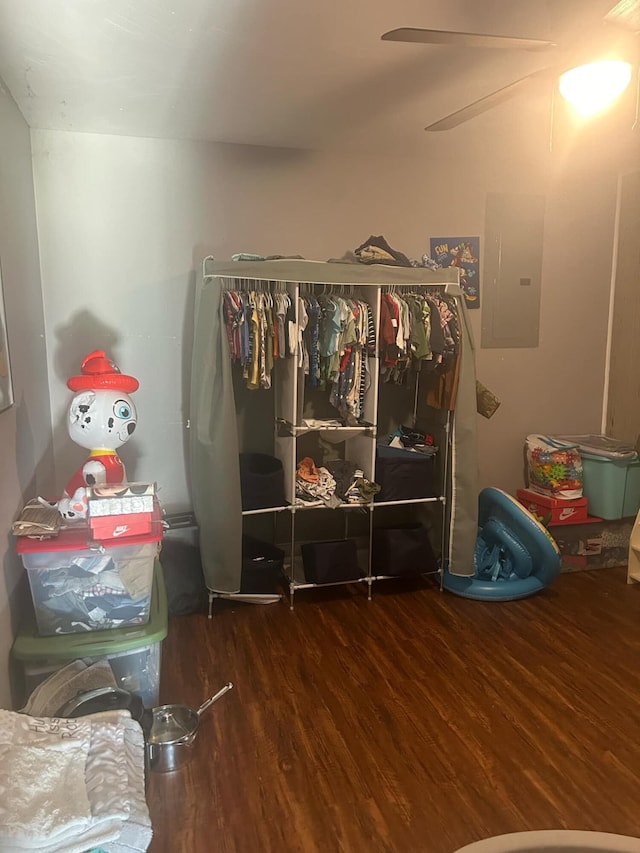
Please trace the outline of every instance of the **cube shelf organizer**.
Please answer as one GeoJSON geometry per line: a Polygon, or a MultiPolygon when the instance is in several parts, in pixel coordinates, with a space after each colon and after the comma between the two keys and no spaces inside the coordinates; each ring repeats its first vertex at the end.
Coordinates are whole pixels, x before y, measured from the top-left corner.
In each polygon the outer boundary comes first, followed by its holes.
{"type": "MultiPolygon", "coordinates": [[[[305,381],[305,368],[297,356],[275,359],[269,390],[248,390],[240,367],[233,378],[244,499],[242,511],[244,534],[256,535],[256,528],[284,553],[284,571],[292,609],[297,590],[334,584],[365,583],[370,599],[374,582],[410,574],[438,574],[451,565],[472,574],[477,512],[477,485],[475,481],[475,365],[457,269],[427,270],[281,260],[227,263],[204,259],[197,314],[196,339],[208,335],[207,318],[227,290],[262,293],[261,299],[287,294],[296,330],[301,328],[304,298],[318,299],[331,294],[352,297],[367,304],[379,343],[381,331],[381,302],[389,293],[445,294],[460,327],[462,380],[455,411],[427,405],[421,370],[411,371],[404,388],[383,380],[378,346],[367,353],[369,382],[362,395],[360,415],[356,422],[336,423],[338,412],[329,402],[329,393],[305,381]],[[299,461],[310,455],[320,467],[326,458],[350,461],[368,481],[380,484],[383,490],[358,504],[344,503],[330,510],[322,501],[304,503],[296,493],[296,474],[299,461]],[[387,447],[389,434],[406,424],[433,435],[439,449],[435,458],[387,447]],[[403,557],[399,568],[392,556],[395,545],[403,557]],[[246,487],[253,475],[256,487],[250,495],[246,487]],[[464,417],[456,430],[459,409],[464,417]]],[[[201,540],[207,540],[209,552],[220,546],[221,522],[208,533],[208,516],[198,518],[201,540]]],[[[208,378],[200,361],[194,357],[194,388],[202,387],[208,378]]],[[[204,559],[203,564],[212,603],[215,586],[204,559]]],[[[223,327],[220,345],[229,346],[223,327]]],[[[211,460],[204,442],[202,459],[211,460]]],[[[211,503],[210,511],[225,512],[211,503]]],[[[207,489],[205,478],[196,488],[207,489]]],[[[199,415],[192,407],[192,421],[199,415]]],[[[208,482],[216,476],[211,469],[208,482]]]]}

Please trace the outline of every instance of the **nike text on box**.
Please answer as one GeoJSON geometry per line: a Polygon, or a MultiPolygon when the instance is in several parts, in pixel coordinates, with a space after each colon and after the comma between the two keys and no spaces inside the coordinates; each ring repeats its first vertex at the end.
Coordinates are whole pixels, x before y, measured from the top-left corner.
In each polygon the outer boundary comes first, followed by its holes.
{"type": "Polygon", "coordinates": [[[518,489],[517,494],[518,501],[533,514],[541,520],[548,526],[581,523],[587,520],[588,514],[588,500],[584,497],[569,500],[565,500],[544,496],[528,489],[518,489]]]}

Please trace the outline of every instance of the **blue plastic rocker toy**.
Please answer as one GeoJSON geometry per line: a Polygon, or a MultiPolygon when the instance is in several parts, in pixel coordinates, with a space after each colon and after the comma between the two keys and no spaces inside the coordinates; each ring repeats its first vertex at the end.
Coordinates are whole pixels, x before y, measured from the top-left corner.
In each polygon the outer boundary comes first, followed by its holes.
{"type": "Polygon", "coordinates": [[[530,596],[549,585],[560,574],[561,558],[558,547],[547,531],[530,512],[507,493],[497,488],[485,488],[479,495],[478,533],[474,556],[475,575],[469,577],[458,576],[445,572],[443,582],[444,588],[458,595],[476,600],[510,601],[530,596]]]}

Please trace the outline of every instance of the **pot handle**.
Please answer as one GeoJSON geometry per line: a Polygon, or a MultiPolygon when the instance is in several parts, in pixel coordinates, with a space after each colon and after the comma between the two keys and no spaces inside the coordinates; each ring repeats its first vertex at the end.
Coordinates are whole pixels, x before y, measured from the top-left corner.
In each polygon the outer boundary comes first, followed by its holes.
{"type": "Polygon", "coordinates": [[[217,701],[226,693],[233,688],[233,684],[229,681],[224,687],[220,689],[217,693],[208,699],[198,708],[197,712],[198,716],[199,716],[213,704],[217,701]]]}

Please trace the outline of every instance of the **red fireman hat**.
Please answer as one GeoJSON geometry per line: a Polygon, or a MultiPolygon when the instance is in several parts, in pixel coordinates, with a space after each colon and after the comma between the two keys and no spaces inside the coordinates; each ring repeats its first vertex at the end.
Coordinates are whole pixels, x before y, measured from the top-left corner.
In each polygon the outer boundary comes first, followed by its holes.
{"type": "Polygon", "coordinates": [[[125,393],[131,393],[137,390],[139,386],[138,380],[133,377],[121,373],[119,369],[112,360],[107,357],[104,351],[98,350],[86,356],[81,365],[81,375],[73,376],[68,380],[67,385],[72,391],[108,389],[121,391],[125,393]]]}

